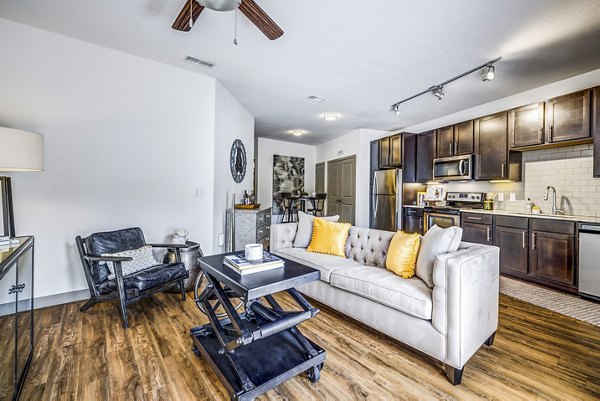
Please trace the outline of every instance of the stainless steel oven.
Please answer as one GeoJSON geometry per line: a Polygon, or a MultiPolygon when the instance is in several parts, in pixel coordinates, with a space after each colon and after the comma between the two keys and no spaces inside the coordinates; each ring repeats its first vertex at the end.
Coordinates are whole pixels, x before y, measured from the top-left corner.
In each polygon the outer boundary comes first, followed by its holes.
{"type": "Polygon", "coordinates": [[[437,210],[434,208],[424,208],[424,232],[435,225],[439,226],[441,228],[447,228],[453,226],[460,226],[460,214],[458,210],[437,210]]]}
{"type": "Polygon", "coordinates": [[[473,171],[472,154],[452,157],[434,159],[433,166],[433,180],[438,181],[472,180],[473,175],[473,171]]]}

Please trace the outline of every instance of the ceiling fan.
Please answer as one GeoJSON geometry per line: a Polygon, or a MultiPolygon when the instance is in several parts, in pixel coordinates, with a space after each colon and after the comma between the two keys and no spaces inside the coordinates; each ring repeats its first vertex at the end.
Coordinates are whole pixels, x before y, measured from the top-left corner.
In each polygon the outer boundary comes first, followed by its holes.
{"type": "Polygon", "coordinates": [[[181,11],[172,26],[173,29],[186,32],[191,30],[197,19],[204,9],[207,8],[216,11],[230,11],[238,8],[261,32],[271,40],[277,39],[283,35],[283,31],[266,13],[263,9],[256,4],[254,0],[187,0],[181,11]]]}

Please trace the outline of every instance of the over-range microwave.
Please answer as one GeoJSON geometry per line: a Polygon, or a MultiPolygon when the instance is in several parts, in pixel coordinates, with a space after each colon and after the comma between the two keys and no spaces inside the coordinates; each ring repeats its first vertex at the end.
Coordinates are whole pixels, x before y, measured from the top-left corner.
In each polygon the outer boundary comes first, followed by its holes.
{"type": "Polygon", "coordinates": [[[472,164],[473,154],[466,155],[434,159],[433,164],[433,181],[447,181],[470,180],[473,178],[473,162],[472,164]]]}

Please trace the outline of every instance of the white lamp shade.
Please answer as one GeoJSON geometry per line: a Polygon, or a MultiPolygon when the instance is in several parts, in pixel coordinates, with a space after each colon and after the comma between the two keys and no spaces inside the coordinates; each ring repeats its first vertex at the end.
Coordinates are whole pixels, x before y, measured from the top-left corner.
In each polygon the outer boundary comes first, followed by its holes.
{"type": "Polygon", "coordinates": [[[44,171],[43,146],[43,137],[41,134],[9,128],[0,127],[0,171],[44,171]]]}

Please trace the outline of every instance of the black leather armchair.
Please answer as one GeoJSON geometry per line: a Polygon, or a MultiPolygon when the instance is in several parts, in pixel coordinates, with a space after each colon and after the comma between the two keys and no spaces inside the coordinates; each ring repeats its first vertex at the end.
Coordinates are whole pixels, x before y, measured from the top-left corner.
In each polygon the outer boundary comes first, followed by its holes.
{"type": "Polygon", "coordinates": [[[120,309],[123,320],[124,327],[128,328],[127,305],[141,299],[152,295],[175,286],[180,286],[182,299],[185,300],[184,280],[190,276],[180,258],[180,248],[188,246],[184,244],[146,244],[142,230],[137,227],[108,232],[94,233],[85,238],[77,236],[76,241],[91,297],[79,310],[85,311],[97,303],[118,299],[120,303],[120,309]],[[176,252],[176,259],[174,263],[155,265],[127,276],[123,276],[121,262],[133,260],[129,257],[102,256],[102,254],[119,252],[137,249],[146,245],[164,248],[174,248],[176,252]],[[109,271],[106,262],[113,262],[115,277],[109,279],[109,271]]]}

